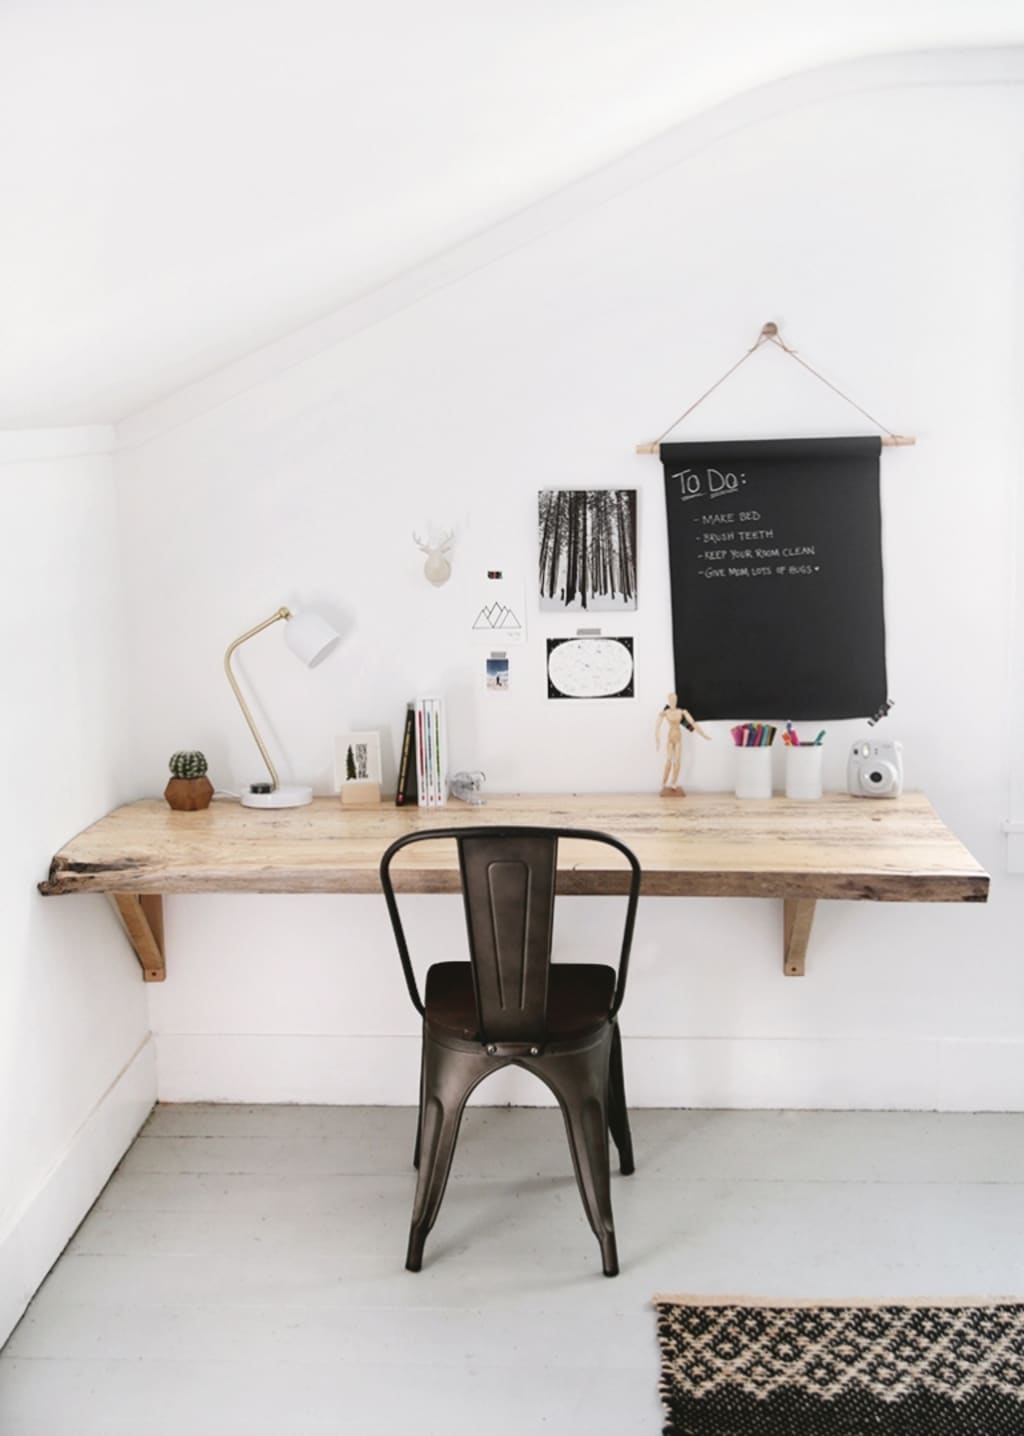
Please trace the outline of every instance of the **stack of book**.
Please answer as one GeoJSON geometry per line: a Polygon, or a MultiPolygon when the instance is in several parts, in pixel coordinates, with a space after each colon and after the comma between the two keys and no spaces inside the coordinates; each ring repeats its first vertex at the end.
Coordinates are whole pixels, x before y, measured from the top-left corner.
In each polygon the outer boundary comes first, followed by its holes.
{"type": "Polygon", "coordinates": [[[443,806],[448,796],[447,772],[448,765],[446,728],[442,699],[424,696],[408,704],[401,748],[396,796],[396,805],[443,806]]]}

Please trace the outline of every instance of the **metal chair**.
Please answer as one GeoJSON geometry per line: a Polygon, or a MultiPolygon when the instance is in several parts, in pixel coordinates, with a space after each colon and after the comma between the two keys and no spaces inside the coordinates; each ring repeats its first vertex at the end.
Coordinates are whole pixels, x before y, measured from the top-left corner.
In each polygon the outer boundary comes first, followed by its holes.
{"type": "Polygon", "coordinates": [[[425,1240],[437,1217],[445,1191],[464,1107],[472,1091],[487,1075],[513,1063],[533,1073],[550,1088],[562,1109],[576,1178],[588,1219],[600,1245],[605,1276],[617,1275],[618,1264],[610,1194],[608,1132],[616,1143],[623,1175],[635,1170],[625,1097],[618,1013],[624,995],[641,875],[637,857],[620,841],[603,833],[581,830],[513,826],[446,829],[412,834],[395,841],[381,858],[380,877],[410,997],[423,1019],[419,1115],[414,1162],[419,1171],[405,1267],[420,1271],[425,1240]],[[631,868],[619,966],[550,962],[558,847],[561,838],[602,843],[623,854],[631,868]],[[396,856],[411,844],[453,839],[457,845],[471,960],[445,961],[430,966],[421,1000],[389,871],[396,856]]]}

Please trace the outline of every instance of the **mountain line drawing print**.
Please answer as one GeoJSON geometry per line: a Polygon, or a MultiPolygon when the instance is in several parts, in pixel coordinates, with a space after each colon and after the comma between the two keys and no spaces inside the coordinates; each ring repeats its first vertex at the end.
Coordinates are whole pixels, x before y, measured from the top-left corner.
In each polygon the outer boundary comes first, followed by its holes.
{"type": "Polygon", "coordinates": [[[507,629],[519,629],[523,626],[514,611],[496,600],[493,604],[482,607],[472,625],[473,629],[478,630],[484,629],[489,631],[507,629]]]}
{"type": "Polygon", "coordinates": [[[550,490],[539,491],[538,518],[539,555],[538,572],[541,611],[625,611],[637,608],[636,549],[636,490],[550,490]]]}

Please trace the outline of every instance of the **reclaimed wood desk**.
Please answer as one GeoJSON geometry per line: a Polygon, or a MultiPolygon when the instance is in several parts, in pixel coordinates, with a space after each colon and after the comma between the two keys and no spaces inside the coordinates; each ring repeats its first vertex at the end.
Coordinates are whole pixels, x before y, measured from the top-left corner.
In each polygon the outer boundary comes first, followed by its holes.
{"type": "MultiPolygon", "coordinates": [[[[142,800],[116,809],[57,852],[42,894],[105,893],[114,901],[148,982],[165,979],[162,896],[185,893],[379,893],[378,867],[383,850],[399,835],[436,828],[517,823],[596,829],[616,835],[634,850],[643,869],[642,894],[649,896],[769,897],[783,901],[783,971],[802,976],[815,905],[819,899],[948,902],[985,902],[990,878],[919,793],[878,801],[830,794],[818,801],[741,801],[724,794],[693,794],[682,800],[649,795],[491,795],[480,808],[453,801],[442,809],[380,807],[353,810],[328,797],[295,809],[254,810],[232,801],[216,801],[204,812],[174,812],[160,799],[142,800]]],[[[567,841],[559,846],[558,892],[581,895],[620,895],[627,890],[628,867],[613,850],[567,841]]],[[[396,891],[452,894],[460,889],[454,845],[419,845],[401,854],[392,869],[396,891]]]]}

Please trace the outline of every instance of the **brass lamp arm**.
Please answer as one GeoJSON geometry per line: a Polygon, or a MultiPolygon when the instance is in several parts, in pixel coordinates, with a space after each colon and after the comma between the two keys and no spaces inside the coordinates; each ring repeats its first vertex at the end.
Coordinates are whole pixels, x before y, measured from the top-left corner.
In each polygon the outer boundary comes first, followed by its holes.
{"type": "Polygon", "coordinates": [[[257,729],[251,713],[233,673],[230,660],[235,650],[247,640],[278,621],[290,619],[292,615],[289,609],[282,607],[269,617],[234,640],[226,650],[224,661],[225,670],[229,682],[271,777],[273,788],[276,792],[280,785],[278,775],[267,749],[257,729]]]}

